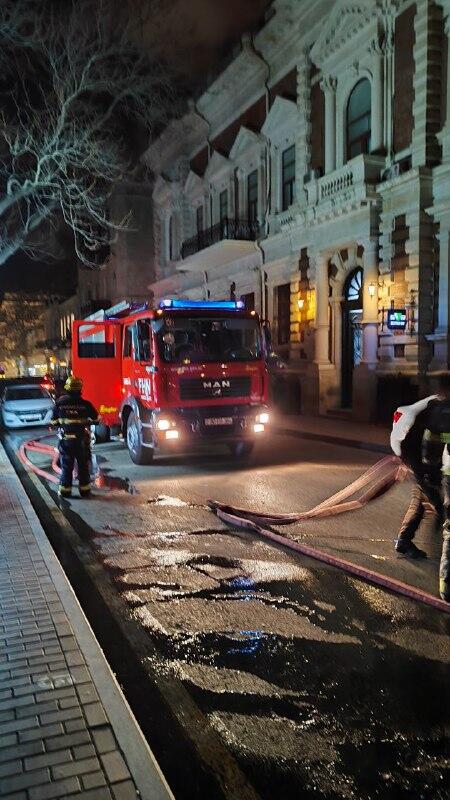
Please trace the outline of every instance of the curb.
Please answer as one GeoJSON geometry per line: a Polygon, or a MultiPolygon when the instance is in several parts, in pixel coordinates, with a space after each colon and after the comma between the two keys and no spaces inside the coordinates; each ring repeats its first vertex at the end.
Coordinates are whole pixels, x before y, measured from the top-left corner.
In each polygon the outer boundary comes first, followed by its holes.
{"type": "Polygon", "coordinates": [[[4,452],[8,462],[7,473],[17,480],[17,491],[23,509],[55,587],[91,674],[95,686],[136,785],[143,800],[175,800],[175,799],[115,677],[61,565],[55,554],[19,477],[10,461],[7,451],[0,442],[0,452],[4,452]]]}

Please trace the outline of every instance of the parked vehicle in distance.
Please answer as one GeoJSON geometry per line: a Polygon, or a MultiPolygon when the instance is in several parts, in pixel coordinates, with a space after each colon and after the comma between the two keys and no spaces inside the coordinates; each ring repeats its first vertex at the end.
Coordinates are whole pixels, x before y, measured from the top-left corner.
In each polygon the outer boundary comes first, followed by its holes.
{"type": "Polygon", "coordinates": [[[52,376],[47,375],[43,376],[24,376],[0,379],[0,403],[7,387],[20,386],[40,386],[49,391],[52,396],[53,396],[57,393],[55,383],[55,381],[52,376]]]}
{"type": "Polygon", "coordinates": [[[51,419],[54,403],[53,399],[49,391],[38,384],[14,384],[5,387],[1,402],[1,418],[3,425],[7,428],[18,428],[42,425],[48,425],[51,419]]]}

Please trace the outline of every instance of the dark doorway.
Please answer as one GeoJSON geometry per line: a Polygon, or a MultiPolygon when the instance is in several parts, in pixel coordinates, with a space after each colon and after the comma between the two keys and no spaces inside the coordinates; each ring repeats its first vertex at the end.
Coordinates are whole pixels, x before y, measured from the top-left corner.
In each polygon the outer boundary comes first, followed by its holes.
{"type": "Polygon", "coordinates": [[[356,268],[348,277],[344,286],[344,299],[342,309],[343,318],[342,333],[342,408],[351,407],[352,401],[353,368],[360,363],[362,355],[362,332],[363,298],[362,292],[363,278],[363,272],[362,268],[356,268]]]}

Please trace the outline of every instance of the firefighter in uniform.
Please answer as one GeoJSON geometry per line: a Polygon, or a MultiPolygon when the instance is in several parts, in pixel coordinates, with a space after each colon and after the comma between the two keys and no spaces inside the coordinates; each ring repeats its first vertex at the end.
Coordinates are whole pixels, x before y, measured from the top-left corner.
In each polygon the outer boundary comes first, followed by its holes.
{"type": "Polygon", "coordinates": [[[98,413],[92,404],[82,397],[82,381],[74,376],[70,376],[67,380],[64,387],[65,393],[55,403],[51,425],[58,429],[60,439],[59,444],[61,471],[60,483],[58,493],[64,497],[70,497],[72,489],[72,478],[75,461],[77,462],[79,491],[81,497],[87,497],[90,492],[90,426],[99,422],[98,413]]]}
{"type": "Polygon", "coordinates": [[[425,470],[429,470],[431,477],[438,469],[442,469],[442,483],[444,498],[444,508],[443,541],[439,575],[439,589],[441,598],[450,604],[450,461],[448,455],[448,446],[450,442],[450,398],[436,404],[431,411],[428,426],[424,433],[422,449],[422,457],[425,470]]]}

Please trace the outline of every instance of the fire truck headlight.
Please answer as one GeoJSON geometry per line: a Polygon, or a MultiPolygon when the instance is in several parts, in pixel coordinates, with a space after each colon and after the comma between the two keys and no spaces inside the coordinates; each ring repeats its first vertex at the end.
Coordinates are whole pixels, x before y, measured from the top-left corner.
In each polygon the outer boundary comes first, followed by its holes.
{"type": "Polygon", "coordinates": [[[172,424],[171,424],[170,420],[164,418],[158,419],[156,425],[157,429],[163,431],[167,431],[171,428],[172,424]]]}
{"type": "Polygon", "coordinates": [[[264,432],[264,428],[265,430],[264,424],[260,423],[255,423],[253,427],[254,432],[256,433],[260,433],[264,432]]]}
{"type": "Polygon", "coordinates": [[[260,423],[264,425],[269,423],[269,413],[265,412],[262,412],[256,416],[256,423],[260,423]]]}
{"type": "Polygon", "coordinates": [[[165,435],[166,439],[177,439],[179,438],[179,434],[178,430],[174,429],[170,429],[172,430],[166,430],[166,431],[165,435]]]}

